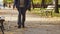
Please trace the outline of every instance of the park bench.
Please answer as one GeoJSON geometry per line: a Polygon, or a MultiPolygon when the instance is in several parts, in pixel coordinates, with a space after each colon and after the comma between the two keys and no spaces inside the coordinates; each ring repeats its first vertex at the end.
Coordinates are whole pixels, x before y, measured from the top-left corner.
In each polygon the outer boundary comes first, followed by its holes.
{"type": "Polygon", "coordinates": [[[0,15],[0,26],[2,33],[3,34],[4,34],[4,27],[3,22],[5,21],[4,17],[1,17],[0,15]]]}
{"type": "Polygon", "coordinates": [[[45,10],[41,10],[46,13],[46,17],[48,14],[49,13],[50,13],[52,17],[52,11],[53,11],[55,6],[53,5],[48,5],[46,9],[45,10]]]}

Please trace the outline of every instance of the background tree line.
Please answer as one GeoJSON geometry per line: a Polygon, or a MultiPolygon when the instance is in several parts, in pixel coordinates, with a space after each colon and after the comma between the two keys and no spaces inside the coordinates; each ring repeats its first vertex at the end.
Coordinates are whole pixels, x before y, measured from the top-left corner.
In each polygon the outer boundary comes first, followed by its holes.
{"type": "MultiPolygon", "coordinates": [[[[31,2],[33,6],[33,8],[35,4],[37,7],[39,5],[45,7],[46,5],[53,4],[53,0],[31,0],[31,2]],[[36,5],[37,4],[37,5],[36,5]]],[[[55,11],[56,13],[59,13],[59,11],[58,11],[58,4],[60,4],[60,0],[55,0],[55,11]]],[[[6,0],[7,3],[13,3],[14,2],[14,0],[6,0]]]]}

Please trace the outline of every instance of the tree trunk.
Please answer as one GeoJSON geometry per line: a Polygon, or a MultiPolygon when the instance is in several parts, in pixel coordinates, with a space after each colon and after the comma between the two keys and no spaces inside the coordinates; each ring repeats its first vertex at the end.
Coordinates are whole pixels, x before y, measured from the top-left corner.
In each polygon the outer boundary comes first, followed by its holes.
{"type": "Polygon", "coordinates": [[[55,0],[55,13],[59,13],[58,4],[58,0],[55,0]]]}
{"type": "Polygon", "coordinates": [[[45,2],[45,0],[42,0],[41,6],[43,7],[41,8],[44,8],[45,2]]]}
{"type": "Polygon", "coordinates": [[[33,0],[31,0],[33,9],[34,9],[34,7],[33,0]]]}

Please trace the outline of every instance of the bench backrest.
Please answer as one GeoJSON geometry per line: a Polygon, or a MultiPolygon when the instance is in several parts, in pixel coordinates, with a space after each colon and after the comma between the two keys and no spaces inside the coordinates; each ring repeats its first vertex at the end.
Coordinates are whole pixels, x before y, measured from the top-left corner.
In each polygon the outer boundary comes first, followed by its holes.
{"type": "Polygon", "coordinates": [[[49,5],[46,9],[52,10],[52,8],[53,10],[55,6],[53,5],[49,5]]]}

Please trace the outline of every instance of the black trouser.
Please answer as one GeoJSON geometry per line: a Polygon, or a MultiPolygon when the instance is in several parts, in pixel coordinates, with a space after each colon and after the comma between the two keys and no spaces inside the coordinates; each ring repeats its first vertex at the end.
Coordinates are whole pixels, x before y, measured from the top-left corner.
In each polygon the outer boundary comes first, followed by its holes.
{"type": "Polygon", "coordinates": [[[18,14],[19,12],[18,17],[18,26],[23,26],[24,28],[25,17],[26,13],[26,9],[21,7],[19,8],[18,9],[18,14]]]}

